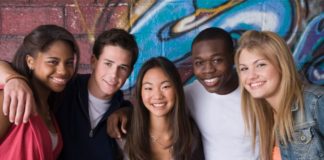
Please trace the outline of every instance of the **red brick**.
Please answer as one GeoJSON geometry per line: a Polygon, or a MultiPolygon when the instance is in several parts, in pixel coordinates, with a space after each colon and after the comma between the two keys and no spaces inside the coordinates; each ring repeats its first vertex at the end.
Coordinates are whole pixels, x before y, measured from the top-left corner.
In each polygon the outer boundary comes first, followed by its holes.
{"type": "MultiPolygon", "coordinates": [[[[74,0],[31,0],[31,4],[43,4],[41,5],[48,4],[52,5],[63,4],[61,5],[66,4],[74,4],[74,0]]],[[[95,0],[76,0],[80,5],[83,4],[94,4],[95,2],[95,0]]]]}
{"type": "Polygon", "coordinates": [[[4,6],[12,4],[18,4],[27,3],[30,1],[28,0],[0,0],[0,6],[4,6]]]}
{"type": "Polygon", "coordinates": [[[80,56],[80,60],[79,73],[90,73],[91,71],[90,64],[90,60],[92,53],[92,44],[88,39],[84,38],[82,39],[77,39],[77,42],[80,48],[81,55],[80,56]]]}
{"type": "Polygon", "coordinates": [[[0,10],[0,14],[2,19],[0,29],[0,34],[22,35],[26,35],[28,33],[33,29],[39,25],[44,24],[56,24],[62,26],[63,26],[63,9],[59,7],[42,7],[38,8],[34,7],[22,7],[12,8],[8,7],[0,10]]]}
{"type": "Polygon", "coordinates": [[[22,42],[22,38],[18,39],[14,39],[12,40],[4,39],[0,39],[0,48],[1,54],[0,59],[3,60],[11,61],[15,53],[22,42]]]}
{"type": "Polygon", "coordinates": [[[100,7],[81,7],[80,5],[80,9],[81,13],[79,12],[77,7],[75,6],[69,6],[67,7],[66,8],[66,28],[73,33],[78,34],[86,34],[87,32],[87,28],[91,29],[92,28],[94,27],[95,23],[95,15],[98,10],[100,10],[100,7]],[[83,16],[85,20],[85,24],[83,24],[82,18],[83,16]]]}
{"type": "Polygon", "coordinates": [[[107,4],[107,2],[111,5],[113,5],[118,4],[116,5],[120,4],[118,5],[126,3],[130,4],[132,1],[133,0],[108,0],[110,1],[104,0],[96,0],[96,3],[99,4],[107,4]]]}
{"type": "Polygon", "coordinates": [[[66,28],[70,31],[75,34],[86,34],[91,32],[95,33],[99,33],[106,29],[117,26],[121,26],[122,22],[124,22],[123,17],[119,15],[124,15],[127,10],[128,10],[126,6],[118,7],[107,7],[103,9],[99,6],[89,7],[84,7],[80,6],[81,14],[80,13],[75,6],[69,6],[67,7],[66,8],[66,28]],[[83,16],[85,20],[85,25],[82,20],[81,16],[83,16]],[[100,12],[101,8],[103,10],[100,12]],[[98,17],[97,19],[96,21],[96,17],[98,17]]]}

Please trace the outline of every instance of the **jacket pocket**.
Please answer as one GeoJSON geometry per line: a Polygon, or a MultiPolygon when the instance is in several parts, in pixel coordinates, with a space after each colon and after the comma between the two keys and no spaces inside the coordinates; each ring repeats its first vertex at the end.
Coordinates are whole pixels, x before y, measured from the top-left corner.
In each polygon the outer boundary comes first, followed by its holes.
{"type": "Polygon", "coordinates": [[[305,128],[307,129],[302,129],[294,132],[293,137],[293,143],[295,143],[297,145],[305,145],[311,142],[311,141],[313,137],[313,135],[311,131],[311,128],[305,128]]]}
{"type": "Polygon", "coordinates": [[[315,160],[319,160],[323,158],[323,146],[321,146],[321,139],[319,135],[317,133],[315,128],[313,127],[308,127],[310,128],[306,128],[297,130],[293,133],[293,140],[291,144],[292,148],[292,151],[294,155],[295,159],[302,160],[309,160],[307,159],[315,160]]]}

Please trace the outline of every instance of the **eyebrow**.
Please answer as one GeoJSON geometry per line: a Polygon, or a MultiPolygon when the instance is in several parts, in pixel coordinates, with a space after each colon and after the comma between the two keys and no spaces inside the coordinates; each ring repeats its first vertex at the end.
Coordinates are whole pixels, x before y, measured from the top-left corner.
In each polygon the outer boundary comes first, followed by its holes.
{"type": "MultiPolygon", "coordinates": [[[[217,57],[225,57],[225,55],[220,52],[215,52],[209,57],[207,58],[210,59],[217,57]]],[[[195,55],[194,60],[199,59],[205,59],[200,56],[196,56],[195,55]]]]}
{"type": "MultiPolygon", "coordinates": [[[[263,60],[267,61],[267,59],[259,59],[255,60],[252,64],[255,64],[259,62],[259,61],[263,61],[263,60]]],[[[240,64],[238,65],[244,65],[245,67],[245,64],[238,63],[240,64]]]]}
{"type": "MultiPolygon", "coordinates": [[[[104,59],[104,62],[115,63],[115,61],[108,59],[104,59]]],[[[126,67],[131,68],[130,65],[126,64],[122,64],[118,66],[122,66],[126,67]]]]}
{"type": "MultiPolygon", "coordinates": [[[[170,80],[166,80],[164,81],[163,81],[159,84],[170,83],[172,82],[170,80]]],[[[153,85],[153,83],[149,82],[143,82],[142,85],[148,84],[149,85],[153,85]]]]}

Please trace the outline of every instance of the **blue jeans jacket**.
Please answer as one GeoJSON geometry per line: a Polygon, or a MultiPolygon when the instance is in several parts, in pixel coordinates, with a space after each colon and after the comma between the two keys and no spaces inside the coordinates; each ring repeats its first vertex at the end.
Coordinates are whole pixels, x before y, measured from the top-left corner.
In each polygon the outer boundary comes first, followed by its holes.
{"type": "Polygon", "coordinates": [[[324,87],[316,86],[307,86],[304,90],[304,112],[296,105],[292,106],[292,111],[294,119],[294,126],[293,141],[286,146],[281,143],[279,144],[282,158],[282,160],[324,160],[324,87]]]}

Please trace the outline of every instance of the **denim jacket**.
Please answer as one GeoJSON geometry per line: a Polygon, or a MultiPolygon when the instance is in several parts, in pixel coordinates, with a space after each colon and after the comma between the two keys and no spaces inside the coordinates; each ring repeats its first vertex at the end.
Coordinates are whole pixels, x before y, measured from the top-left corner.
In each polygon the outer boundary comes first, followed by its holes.
{"type": "Polygon", "coordinates": [[[307,86],[304,90],[304,112],[296,105],[292,106],[292,112],[294,119],[294,127],[293,140],[287,146],[282,143],[279,144],[281,153],[282,160],[324,160],[324,87],[318,86],[307,86]]]}

